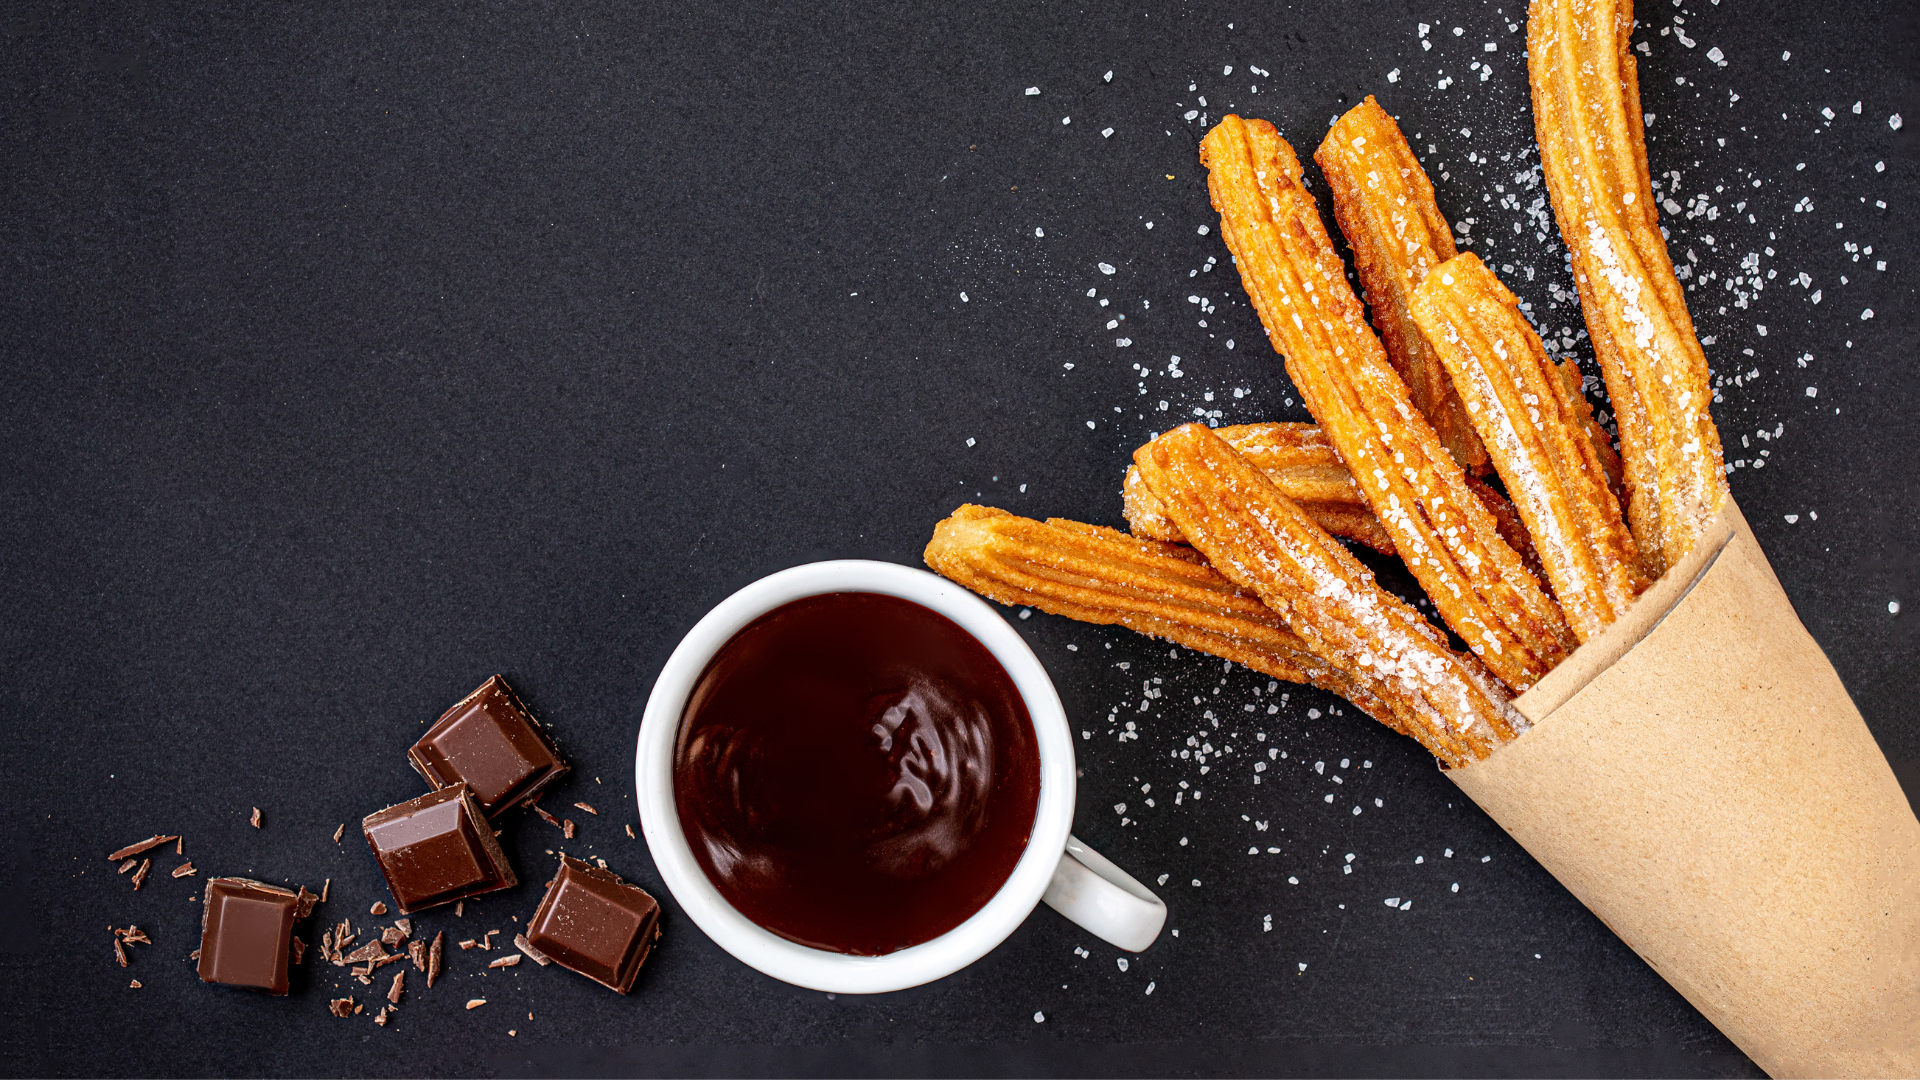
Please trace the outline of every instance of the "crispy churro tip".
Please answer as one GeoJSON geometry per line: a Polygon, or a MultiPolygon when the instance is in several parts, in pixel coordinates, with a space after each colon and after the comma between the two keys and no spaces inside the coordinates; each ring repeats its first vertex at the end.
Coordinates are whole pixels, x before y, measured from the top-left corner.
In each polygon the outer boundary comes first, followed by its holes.
{"type": "Polygon", "coordinates": [[[1354,671],[1369,673],[1391,715],[1389,725],[1411,735],[1451,766],[1478,760],[1525,729],[1527,723],[1511,707],[1503,689],[1475,658],[1450,651],[1443,636],[1404,602],[1377,587],[1370,572],[1226,442],[1203,426],[1189,423],[1135,451],[1136,464],[1186,536],[1228,580],[1252,592],[1283,617],[1314,653],[1354,671]]]}
{"type": "Polygon", "coordinates": [[[1556,604],[1507,540],[1434,430],[1413,406],[1408,391],[1372,332],[1310,196],[1300,185],[1298,160],[1271,124],[1228,116],[1203,139],[1201,155],[1209,170],[1209,192],[1247,291],[1294,383],[1401,555],[1447,622],[1499,678],[1518,691],[1534,684],[1577,644],[1556,604]]]}
{"type": "Polygon", "coordinates": [[[1257,596],[1222,577],[1193,549],[1142,539],[1099,526],[1059,519],[1040,522],[995,508],[965,505],[937,525],[924,557],[929,567],[969,589],[1004,604],[1026,606],[1093,624],[1117,624],[1211,654],[1286,681],[1308,683],[1339,694],[1373,716],[1391,717],[1370,678],[1341,667],[1312,652],[1257,596]]]}
{"type": "Polygon", "coordinates": [[[1528,63],[1536,130],[1546,184],[1562,236],[1569,247],[1584,316],[1619,425],[1629,525],[1650,574],[1656,577],[1688,551],[1727,495],[1720,444],[1710,412],[1709,372],[1659,227],[1649,176],[1634,59],[1629,50],[1633,22],[1630,0],[1533,0],[1528,19],[1528,63]]]}
{"type": "Polygon", "coordinates": [[[1407,305],[1412,292],[1431,269],[1457,254],[1451,228],[1435,202],[1432,185],[1393,118],[1370,96],[1335,122],[1313,155],[1327,180],[1336,219],[1348,243],[1374,324],[1391,363],[1407,385],[1412,404],[1428,421],[1452,457],[1472,474],[1485,474],[1490,460],[1443,365],[1415,326],[1407,305]]]}
{"type": "Polygon", "coordinates": [[[1473,422],[1493,458],[1559,602],[1577,636],[1584,642],[1619,617],[1644,585],[1639,574],[1639,551],[1625,526],[1603,462],[1587,429],[1592,420],[1576,387],[1549,357],[1513,295],[1476,256],[1468,252],[1438,266],[1417,288],[1410,301],[1413,317],[1447,368],[1473,422]]]}

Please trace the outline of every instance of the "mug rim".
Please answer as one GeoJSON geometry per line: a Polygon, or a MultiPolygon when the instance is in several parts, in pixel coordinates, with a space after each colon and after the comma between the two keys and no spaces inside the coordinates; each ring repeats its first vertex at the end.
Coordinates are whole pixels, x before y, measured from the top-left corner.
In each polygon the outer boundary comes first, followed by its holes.
{"type": "Polygon", "coordinates": [[[802,987],[836,993],[880,993],[919,985],[959,971],[999,945],[1036,908],[1061,858],[1071,828],[1076,792],[1076,757],[1063,706],[1049,675],[1029,646],[998,612],[975,594],[928,571],[889,562],[850,559],[806,563],[751,581],[712,608],[681,639],[654,682],[638,732],[635,761],[636,798],[644,837],[666,887],[697,926],[731,955],[761,972],[802,987]],[[1040,793],[1028,841],[1009,878],[987,903],[958,926],[926,942],[881,956],[856,956],[800,945],[751,921],[724,899],[697,861],[681,827],[673,793],[673,755],[686,700],[713,656],[751,621],[774,609],[804,597],[841,592],[872,592],[912,601],[948,618],[987,648],[1013,681],[1034,726],[1040,771],[1040,793]]]}

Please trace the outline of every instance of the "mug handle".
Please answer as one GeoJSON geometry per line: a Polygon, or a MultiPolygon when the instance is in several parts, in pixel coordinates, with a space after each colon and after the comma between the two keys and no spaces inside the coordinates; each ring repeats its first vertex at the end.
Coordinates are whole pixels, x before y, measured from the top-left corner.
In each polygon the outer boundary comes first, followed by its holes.
{"type": "Polygon", "coordinates": [[[1113,945],[1132,952],[1142,952],[1152,944],[1166,923],[1168,911],[1163,901],[1115,864],[1070,835],[1064,853],[1042,898],[1045,903],[1071,921],[1113,945]]]}

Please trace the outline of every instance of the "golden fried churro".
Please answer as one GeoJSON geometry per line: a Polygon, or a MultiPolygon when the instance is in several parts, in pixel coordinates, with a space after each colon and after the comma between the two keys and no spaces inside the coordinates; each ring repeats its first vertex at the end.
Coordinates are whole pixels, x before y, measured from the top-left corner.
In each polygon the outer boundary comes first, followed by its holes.
{"type": "Polygon", "coordinates": [[[1513,295],[1476,256],[1468,252],[1440,265],[1416,288],[1410,303],[1412,316],[1445,365],[1524,522],[1559,603],[1577,637],[1584,643],[1623,613],[1645,584],[1639,573],[1639,553],[1608,483],[1604,467],[1585,429],[1587,424],[1563,370],[1550,359],[1513,295]]]}
{"type": "MultiPolygon", "coordinates": [[[[1275,485],[1331,534],[1360,542],[1388,556],[1395,553],[1389,538],[1324,432],[1316,424],[1272,422],[1223,427],[1214,429],[1267,476],[1275,485]]],[[[1132,534],[1157,540],[1181,543],[1182,536],[1139,476],[1137,467],[1129,466],[1123,486],[1124,511],[1132,534]]]]}
{"type": "Polygon", "coordinates": [[[1444,368],[1415,326],[1407,307],[1410,294],[1430,270],[1458,253],[1449,226],[1436,205],[1432,185],[1392,117],[1370,96],[1337,120],[1313,155],[1328,181],[1336,220],[1350,247],[1373,322],[1393,366],[1406,383],[1412,403],[1427,420],[1455,460],[1471,473],[1486,473],[1489,459],[1444,368]]]}
{"type": "Polygon", "coordinates": [[[1628,497],[1627,519],[1651,577],[1660,575],[1689,549],[1727,494],[1720,443],[1712,418],[1708,370],[1659,228],[1646,159],[1634,57],[1628,52],[1633,22],[1631,0],[1533,0],[1528,21],[1528,57],[1536,130],[1546,182],[1563,239],[1570,249],[1583,313],[1618,421],[1628,497]]]}
{"type": "Polygon", "coordinates": [[[1347,670],[1374,674],[1400,727],[1451,766],[1477,761],[1527,728],[1496,681],[1475,658],[1449,650],[1444,636],[1407,604],[1376,586],[1371,573],[1220,437],[1202,425],[1187,424],[1136,450],[1135,463],[1183,532],[1226,578],[1254,592],[1298,634],[1312,652],[1347,670]]]}
{"type": "Polygon", "coordinates": [[[1315,685],[1344,697],[1372,715],[1392,721],[1393,715],[1365,677],[1350,675],[1316,654],[1252,593],[1230,583],[1189,548],[1135,538],[1111,529],[1058,519],[1041,522],[992,508],[964,504],[937,526],[923,558],[931,568],[969,589],[1005,604],[1030,606],[1088,623],[1120,625],[1221,657],[1278,679],[1315,685]]]}
{"type": "Polygon", "coordinates": [[[1551,670],[1576,644],[1557,606],[1498,530],[1495,521],[1467,484],[1465,474],[1409,400],[1407,389],[1364,319],[1310,195],[1301,186],[1299,161],[1271,125],[1228,115],[1204,138],[1201,151],[1214,206],[1245,286],[1296,387],[1360,485],[1398,552],[1451,626],[1498,677],[1519,692],[1551,670]]]}

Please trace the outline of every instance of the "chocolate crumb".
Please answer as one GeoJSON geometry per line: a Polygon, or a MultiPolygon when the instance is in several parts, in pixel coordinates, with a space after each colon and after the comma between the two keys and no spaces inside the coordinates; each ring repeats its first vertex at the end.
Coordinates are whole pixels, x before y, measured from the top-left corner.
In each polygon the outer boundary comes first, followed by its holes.
{"type": "Polygon", "coordinates": [[[358,1015],[364,1010],[364,1006],[356,1004],[353,1009],[353,1015],[358,1015]]]}
{"type": "Polygon", "coordinates": [[[123,943],[117,936],[114,942],[114,948],[119,964],[122,968],[128,967],[129,963],[123,943]]]}
{"type": "MultiPolygon", "coordinates": [[[[399,1003],[404,987],[405,970],[396,973],[386,997],[389,1002],[396,1005],[399,1003]]],[[[385,1010],[381,1013],[384,1017],[385,1010]]]]}
{"type": "Polygon", "coordinates": [[[469,950],[475,948],[478,943],[472,939],[467,939],[459,942],[459,947],[463,950],[469,950]]]}
{"type": "Polygon", "coordinates": [[[374,1017],[374,1023],[379,1026],[387,1026],[388,1021],[389,1007],[382,1007],[378,1014],[374,1017]]]}
{"type": "Polygon", "coordinates": [[[116,873],[124,874],[135,867],[138,863],[139,859],[130,857],[124,861],[116,873]]]}
{"type": "Polygon", "coordinates": [[[515,966],[521,962],[522,957],[519,953],[506,955],[487,964],[489,968],[505,968],[515,966]]]}
{"type": "Polygon", "coordinates": [[[534,948],[524,934],[517,934],[513,940],[514,945],[524,954],[540,966],[548,966],[553,961],[538,950],[534,948]]]}
{"type": "Polygon", "coordinates": [[[625,825],[626,831],[630,838],[637,839],[631,824],[625,825]]]}
{"type": "Polygon", "coordinates": [[[190,959],[197,962],[200,959],[202,950],[200,949],[195,949],[190,955],[190,959]]]}
{"type": "Polygon", "coordinates": [[[332,1015],[342,1018],[350,1017],[353,1013],[354,1007],[354,1001],[352,997],[330,1000],[329,1008],[332,1015]]]}
{"type": "MultiPolygon", "coordinates": [[[[373,980],[361,969],[354,969],[354,973],[355,977],[360,984],[369,986],[373,985],[373,980]]],[[[370,964],[366,971],[372,970],[370,964]]]]}
{"type": "Polygon", "coordinates": [[[139,943],[152,944],[150,937],[136,926],[131,926],[124,931],[117,931],[128,944],[139,943]]]}
{"type": "Polygon", "coordinates": [[[597,856],[595,856],[594,861],[600,869],[605,870],[609,868],[605,859],[597,856]]]}
{"type": "Polygon", "coordinates": [[[597,816],[598,811],[588,804],[581,802],[577,802],[573,804],[576,808],[597,816]]]}
{"type": "Polygon", "coordinates": [[[429,952],[429,962],[427,972],[427,984],[430,989],[440,973],[442,962],[444,931],[436,933],[429,952]]]}
{"type": "Polygon", "coordinates": [[[319,900],[318,896],[308,890],[302,885],[298,890],[295,914],[295,920],[304,919],[310,915],[315,905],[319,900]]]}
{"type": "Polygon", "coordinates": [[[117,850],[108,856],[108,861],[118,861],[144,852],[165,843],[180,840],[178,835],[156,835],[147,839],[117,850]]]}
{"type": "Polygon", "coordinates": [[[467,1001],[465,1007],[468,1011],[477,1008],[486,1004],[486,999],[475,998],[467,1001]]]}
{"type": "Polygon", "coordinates": [[[464,900],[456,901],[455,913],[457,918],[458,917],[464,918],[464,900]]]}
{"type": "Polygon", "coordinates": [[[151,865],[151,857],[143,860],[140,866],[134,873],[132,880],[133,889],[137,891],[142,887],[149,873],[151,865]]]}
{"type": "Polygon", "coordinates": [[[412,921],[408,918],[399,918],[394,922],[394,927],[399,930],[403,937],[410,937],[412,932],[412,921]]]}
{"type": "Polygon", "coordinates": [[[370,908],[370,914],[377,916],[384,916],[387,912],[387,908],[383,901],[375,901],[370,908]]]}
{"type": "Polygon", "coordinates": [[[130,988],[143,988],[141,983],[137,978],[130,981],[130,988]]]}
{"type": "Polygon", "coordinates": [[[575,823],[568,819],[564,819],[562,823],[565,838],[570,840],[575,837],[576,828],[575,823]]]}
{"type": "Polygon", "coordinates": [[[292,963],[296,966],[303,962],[306,946],[303,940],[295,936],[290,938],[290,942],[292,957],[292,963]]]}
{"type": "Polygon", "coordinates": [[[426,942],[419,940],[413,940],[408,945],[408,955],[415,968],[423,974],[427,971],[428,959],[426,942]]]}
{"type": "Polygon", "coordinates": [[[174,878],[178,878],[196,875],[197,873],[190,860],[175,868],[169,875],[174,878]]]}
{"type": "Polygon", "coordinates": [[[381,939],[383,943],[390,947],[397,946],[406,940],[407,934],[397,926],[383,929],[381,939]]]}
{"type": "Polygon", "coordinates": [[[344,822],[337,827],[335,832],[333,835],[333,840],[336,844],[340,842],[344,833],[344,822]]]}
{"type": "Polygon", "coordinates": [[[250,822],[253,827],[257,829],[261,827],[262,823],[262,813],[258,807],[253,807],[250,822]]]}

